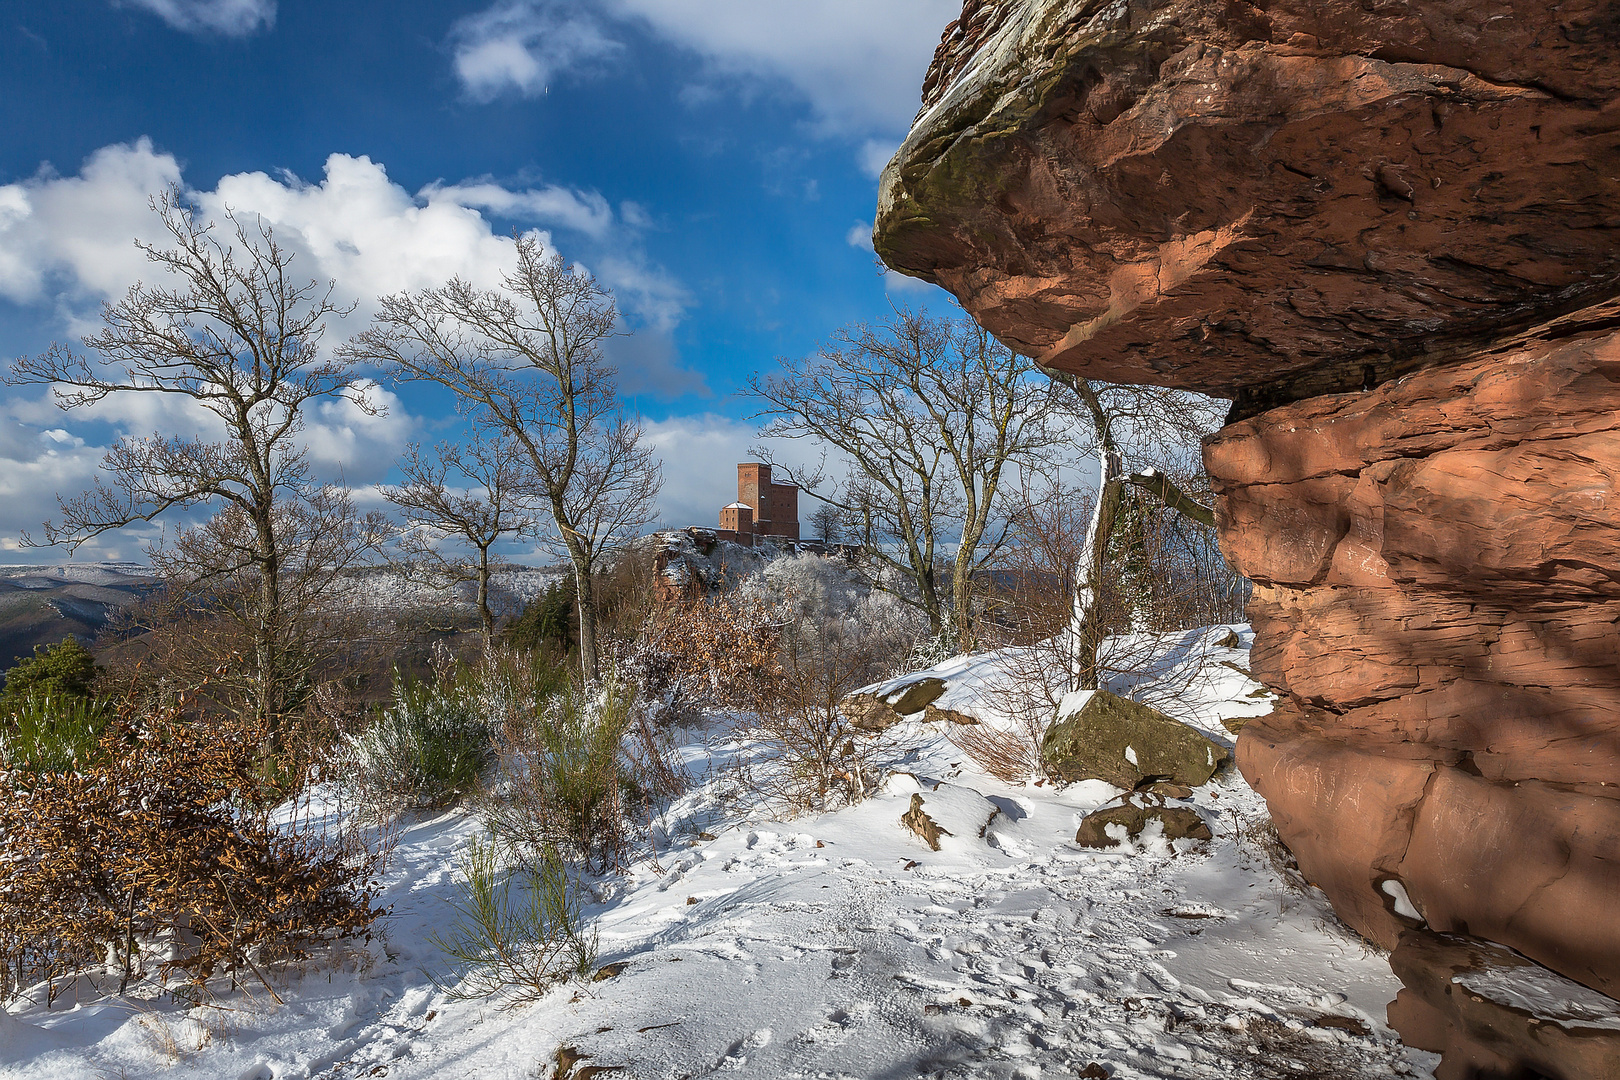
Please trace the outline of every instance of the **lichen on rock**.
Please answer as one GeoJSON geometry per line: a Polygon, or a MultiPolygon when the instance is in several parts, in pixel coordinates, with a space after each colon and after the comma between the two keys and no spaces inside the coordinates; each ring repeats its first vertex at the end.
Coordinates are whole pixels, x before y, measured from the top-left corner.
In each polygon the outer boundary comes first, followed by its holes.
{"type": "Polygon", "coordinates": [[[1072,710],[1061,713],[1042,738],[1041,764],[1053,779],[1067,783],[1096,778],[1127,790],[1158,779],[1195,787],[1206,782],[1229,757],[1228,749],[1150,706],[1104,691],[1095,691],[1072,703],[1072,710]]]}

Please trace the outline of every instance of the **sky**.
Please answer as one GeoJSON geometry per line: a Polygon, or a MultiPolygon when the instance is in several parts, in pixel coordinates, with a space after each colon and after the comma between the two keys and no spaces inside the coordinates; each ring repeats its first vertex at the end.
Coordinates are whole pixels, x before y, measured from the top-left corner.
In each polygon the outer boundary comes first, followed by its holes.
{"type": "MultiPolygon", "coordinates": [[[[332,281],[357,310],[329,331],[329,345],[362,330],[378,296],[461,277],[492,285],[512,259],[513,231],[539,230],[547,245],[612,288],[629,333],[610,342],[623,398],[643,420],[666,466],[660,523],[712,525],[735,493],[735,467],[756,444],[752,402],[738,393],[752,373],[810,353],[842,325],[888,316],[891,304],[947,310],[944,292],[878,268],[869,244],[877,175],[915,116],[924,69],[959,0],[352,0],[0,0],[0,363],[95,331],[101,307],[152,271],[133,241],[159,238],[148,198],[174,184],[212,218],[230,210],[262,217],[308,277],[332,281]]],[[[42,387],[0,387],[0,563],[63,562],[66,550],[23,547],[63,497],[87,488],[108,445],[120,435],[198,434],[198,419],[166,395],[134,395],[66,413],[42,387]]],[[[466,425],[443,394],[385,381],[374,395],[388,410],[373,418],[340,401],[323,402],[309,417],[309,454],[319,476],[348,483],[368,506],[408,443],[459,439],[466,425]]],[[[81,545],[74,559],[138,559],[161,526],[141,524],[81,545]]]]}

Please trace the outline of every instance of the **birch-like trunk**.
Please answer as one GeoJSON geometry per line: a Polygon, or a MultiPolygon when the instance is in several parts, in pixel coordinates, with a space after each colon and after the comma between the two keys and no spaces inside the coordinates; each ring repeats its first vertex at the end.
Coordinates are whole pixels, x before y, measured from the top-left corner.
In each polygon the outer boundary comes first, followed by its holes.
{"type": "Polygon", "coordinates": [[[1100,469],[1098,498],[1077,564],[1073,605],[1069,630],[1070,642],[1069,689],[1074,690],[1096,690],[1099,684],[1097,657],[1103,629],[1098,608],[1107,553],[1120,503],[1124,481],[1122,456],[1105,438],[1099,450],[1100,469]]]}

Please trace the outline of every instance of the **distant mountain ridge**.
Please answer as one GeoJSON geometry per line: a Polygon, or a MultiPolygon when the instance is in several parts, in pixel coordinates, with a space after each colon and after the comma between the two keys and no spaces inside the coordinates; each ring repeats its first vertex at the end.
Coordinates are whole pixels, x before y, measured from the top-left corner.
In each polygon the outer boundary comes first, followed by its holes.
{"type": "Polygon", "coordinates": [[[115,610],[133,603],[159,583],[148,566],[128,561],[73,564],[0,566],[0,672],[14,665],[19,659],[32,655],[36,645],[57,643],[69,636],[91,645],[115,610]]]}

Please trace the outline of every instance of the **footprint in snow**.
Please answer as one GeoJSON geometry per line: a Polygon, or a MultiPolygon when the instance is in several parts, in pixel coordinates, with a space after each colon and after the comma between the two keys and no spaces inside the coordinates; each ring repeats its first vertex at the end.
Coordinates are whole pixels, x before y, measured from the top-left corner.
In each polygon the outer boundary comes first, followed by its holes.
{"type": "Polygon", "coordinates": [[[728,1049],[726,1053],[715,1066],[715,1070],[739,1070],[748,1062],[748,1052],[764,1047],[770,1043],[772,1036],[772,1029],[764,1028],[755,1031],[750,1035],[733,1043],[728,1049]]]}

